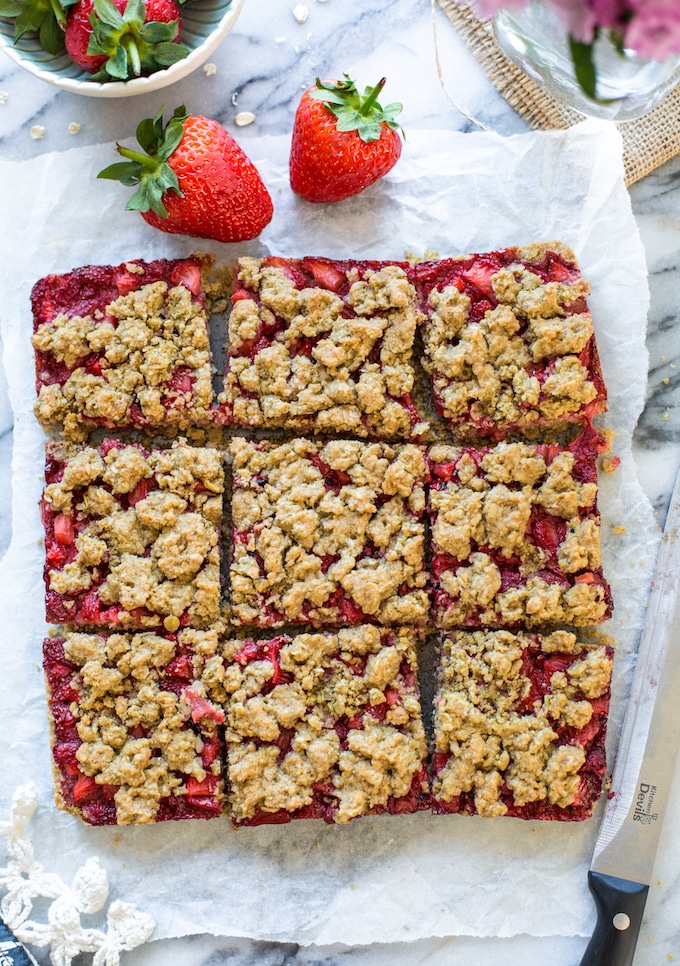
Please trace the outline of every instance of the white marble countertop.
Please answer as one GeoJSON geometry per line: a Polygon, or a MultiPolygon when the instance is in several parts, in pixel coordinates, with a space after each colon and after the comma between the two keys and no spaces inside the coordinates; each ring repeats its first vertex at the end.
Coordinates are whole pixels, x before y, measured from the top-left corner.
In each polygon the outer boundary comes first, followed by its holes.
{"type": "MultiPolygon", "coordinates": [[[[92,98],[61,92],[26,73],[3,55],[0,61],[0,160],[24,160],[47,152],[131,137],[140,118],[153,115],[163,102],[171,109],[184,102],[191,111],[217,118],[247,148],[248,137],[289,133],[299,96],[318,74],[329,77],[349,72],[363,85],[387,76],[386,99],[404,103],[401,121],[405,129],[471,130],[473,126],[453,107],[438,77],[434,53],[436,41],[447,91],[465,110],[502,135],[521,133],[528,128],[494,89],[439,10],[433,23],[429,0],[307,0],[309,16],[303,25],[292,14],[296,0],[248,0],[231,36],[212,57],[217,72],[209,75],[202,69],[159,94],[113,100],[92,98]],[[240,111],[252,111],[256,120],[250,127],[236,128],[233,117],[240,111]],[[40,138],[30,135],[35,126],[45,129],[40,138]],[[73,121],[81,126],[76,134],[68,133],[73,121]]],[[[652,299],[648,330],[650,358],[648,400],[635,436],[635,455],[641,480],[662,524],[680,461],[680,185],[680,156],[631,189],[633,208],[646,251],[652,299]]],[[[127,966],[200,966],[244,966],[256,963],[265,966],[384,966],[398,964],[501,966],[576,966],[587,941],[578,936],[544,938],[522,935],[507,939],[449,937],[402,944],[352,948],[304,947],[209,937],[157,941],[122,957],[127,966]]],[[[634,966],[659,966],[680,957],[680,842],[673,833],[680,814],[680,777],[676,776],[675,791],[662,840],[634,966]]],[[[0,553],[8,546],[10,531],[9,503],[12,418],[2,374],[0,378],[0,553]]]]}

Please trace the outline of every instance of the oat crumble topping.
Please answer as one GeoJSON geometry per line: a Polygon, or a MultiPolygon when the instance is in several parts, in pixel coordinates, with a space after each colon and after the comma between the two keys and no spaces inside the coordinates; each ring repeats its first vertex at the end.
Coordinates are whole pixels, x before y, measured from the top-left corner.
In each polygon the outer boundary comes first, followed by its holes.
{"type": "Polygon", "coordinates": [[[342,824],[360,815],[384,811],[413,811],[420,806],[426,745],[420,710],[416,674],[416,633],[407,629],[389,631],[372,626],[361,626],[330,633],[307,633],[266,642],[227,642],[224,651],[229,662],[225,672],[227,757],[229,773],[229,799],[235,824],[259,824],[285,812],[295,817],[319,817],[342,824]]]}
{"type": "Polygon", "coordinates": [[[602,573],[596,475],[597,438],[581,436],[567,448],[549,445],[503,442],[493,447],[474,448],[438,445],[429,450],[433,480],[429,496],[429,511],[432,523],[435,620],[440,627],[474,625],[497,626],[523,623],[530,626],[568,622],[579,626],[602,622],[611,612],[610,594],[602,573]]]}
{"type": "Polygon", "coordinates": [[[75,270],[70,276],[49,277],[36,285],[33,297],[35,328],[32,340],[36,355],[37,391],[35,414],[44,427],[58,426],[75,439],[83,437],[83,424],[97,424],[112,428],[185,426],[207,420],[212,400],[212,374],[206,314],[202,299],[186,286],[199,290],[201,267],[196,260],[165,263],[150,273],[165,276],[144,284],[145,263],[128,263],[120,268],[114,280],[108,277],[114,269],[75,270]],[[97,287],[97,271],[104,275],[100,281],[102,305],[92,292],[97,287]],[[70,285],[74,288],[71,304],[60,292],[70,285]],[[51,308],[57,298],[65,302],[61,311],[51,308]],[[85,295],[77,291],[80,274],[85,295]]]}
{"type": "Polygon", "coordinates": [[[344,433],[381,438],[417,438],[427,429],[416,412],[410,397],[414,382],[412,352],[417,320],[416,295],[403,266],[392,264],[369,268],[368,263],[242,258],[239,262],[239,288],[235,291],[229,325],[230,354],[220,403],[228,421],[243,426],[344,433]]]}
{"type": "Polygon", "coordinates": [[[502,630],[457,632],[442,637],[439,687],[435,700],[435,770],[433,789],[435,803],[444,811],[468,811],[489,817],[509,814],[529,818],[560,818],[558,810],[573,810],[575,819],[588,817],[601,790],[604,771],[604,737],[612,661],[609,647],[583,644],[570,632],[560,631],[544,637],[502,630]]]}
{"type": "Polygon", "coordinates": [[[109,635],[71,632],[66,637],[45,641],[45,663],[52,719],[55,768],[60,806],[77,813],[91,824],[145,824],[168,818],[209,817],[220,814],[223,800],[218,727],[224,719],[224,711],[207,698],[210,669],[218,650],[217,628],[206,631],[186,629],[175,635],[113,633],[109,635]]]}
{"type": "Polygon", "coordinates": [[[188,446],[179,440],[170,450],[145,451],[141,447],[108,440],[99,449],[52,443],[47,448],[46,484],[42,504],[47,550],[45,574],[49,620],[96,626],[114,624],[127,628],[157,628],[165,618],[176,618],[182,625],[207,626],[219,617],[219,544],[224,478],[221,454],[214,450],[188,446]]]}
{"type": "Polygon", "coordinates": [[[594,344],[592,321],[585,299],[589,292],[588,282],[579,274],[573,253],[563,245],[549,244],[433,263],[418,269],[416,282],[425,308],[423,365],[431,376],[436,404],[459,437],[486,436],[499,439],[514,431],[553,423],[583,421],[604,408],[604,389],[594,344]]]}
{"type": "Polygon", "coordinates": [[[422,624],[427,620],[428,606],[424,565],[424,529],[423,525],[425,462],[421,447],[341,440],[318,445],[302,438],[278,445],[233,439],[230,451],[234,466],[233,525],[233,557],[231,565],[231,602],[233,618],[237,623],[271,626],[302,622],[315,624],[358,623],[369,619],[382,624],[422,624]]]}

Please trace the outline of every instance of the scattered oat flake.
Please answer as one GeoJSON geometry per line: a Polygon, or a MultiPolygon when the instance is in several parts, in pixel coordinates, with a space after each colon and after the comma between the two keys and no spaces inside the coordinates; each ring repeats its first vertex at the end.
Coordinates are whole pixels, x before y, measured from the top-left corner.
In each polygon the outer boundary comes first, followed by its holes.
{"type": "Polygon", "coordinates": [[[208,76],[214,75],[218,71],[215,63],[209,62],[204,65],[204,73],[208,76]]]}
{"type": "Polygon", "coordinates": [[[235,122],[237,126],[246,126],[253,123],[255,120],[255,115],[250,112],[245,111],[241,112],[235,116],[235,122]]]}
{"type": "Polygon", "coordinates": [[[305,23],[309,15],[309,9],[306,5],[302,4],[297,4],[293,10],[293,14],[298,23],[303,24],[305,23]]]}
{"type": "Polygon", "coordinates": [[[0,91],[0,104],[4,104],[7,100],[8,98],[8,93],[5,91],[0,91]]]}
{"type": "Polygon", "coordinates": [[[45,132],[45,127],[38,125],[36,125],[30,128],[30,136],[34,139],[39,139],[43,137],[45,132]]]}
{"type": "Polygon", "coordinates": [[[670,420],[669,419],[669,410],[668,410],[664,413],[663,418],[663,420],[666,421],[670,420]]]}
{"type": "Polygon", "coordinates": [[[73,122],[68,125],[68,132],[73,135],[77,134],[80,130],[81,126],[78,122],[73,122]]]}
{"type": "Polygon", "coordinates": [[[613,527],[612,532],[617,535],[621,535],[625,533],[627,531],[626,530],[625,526],[621,525],[617,525],[613,527]]]}

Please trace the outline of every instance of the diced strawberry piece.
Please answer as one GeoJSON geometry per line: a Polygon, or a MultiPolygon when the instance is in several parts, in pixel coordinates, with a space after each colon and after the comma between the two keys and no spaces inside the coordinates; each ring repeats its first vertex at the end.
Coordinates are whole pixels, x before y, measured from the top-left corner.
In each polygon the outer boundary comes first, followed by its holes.
{"type": "Polygon", "coordinates": [[[170,277],[170,282],[172,286],[183,285],[195,296],[199,296],[201,289],[201,271],[199,265],[190,261],[179,263],[173,270],[170,277]]]}
{"type": "Polygon", "coordinates": [[[193,372],[183,367],[175,370],[168,382],[168,388],[173,391],[187,394],[191,393],[195,379],[193,372]]]}
{"type": "Polygon", "coordinates": [[[63,623],[67,623],[74,618],[77,606],[75,601],[67,602],[58,594],[54,591],[46,591],[46,611],[48,621],[58,624],[63,623]]]}
{"type": "Polygon", "coordinates": [[[217,776],[207,775],[201,782],[192,776],[188,777],[186,782],[187,796],[213,796],[218,785],[219,779],[217,776]]]}
{"type": "Polygon", "coordinates": [[[537,544],[552,554],[563,541],[566,534],[566,522],[550,515],[538,512],[535,507],[528,525],[537,544]]]}
{"type": "Polygon", "coordinates": [[[184,696],[190,707],[192,720],[196,722],[205,717],[218,723],[223,723],[225,715],[223,710],[217,707],[211,702],[192,688],[187,688],[184,692],[184,696]]]}
{"type": "Polygon", "coordinates": [[[231,300],[233,305],[238,301],[243,300],[247,300],[252,299],[252,294],[244,289],[237,289],[232,293],[231,300]]]}
{"type": "Polygon", "coordinates": [[[361,623],[365,618],[365,614],[361,608],[351,600],[344,598],[340,602],[340,608],[344,617],[347,619],[348,623],[353,624],[361,623]]]}
{"type": "Polygon", "coordinates": [[[251,661],[257,659],[259,652],[259,645],[255,642],[246,642],[240,651],[234,656],[234,660],[241,665],[245,665],[251,661]]]}
{"type": "Polygon", "coordinates": [[[166,676],[179,677],[189,680],[194,679],[194,670],[191,658],[185,654],[180,654],[167,664],[165,668],[165,672],[166,676]]]}
{"type": "Polygon", "coordinates": [[[128,504],[132,507],[145,498],[154,487],[156,485],[154,478],[144,479],[139,481],[128,495],[128,504]]]}
{"type": "Polygon", "coordinates": [[[68,548],[57,544],[53,544],[46,553],[46,558],[47,566],[51,569],[61,569],[65,563],[69,555],[68,548]]]}
{"type": "Polygon", "coordinates": [[[102,357],[98,354],[94,354],[89,357],[85,363],[84,368],[87,373],[92,375],[101,376],[102,372],[102,357]]]}
{"type": "Polygon", "coordinates": [[[587,572],[581,575],[577,575],[574,579],[575,584],[586,584],[590,585],[601,584],[602,582],[598,576],[591,572],[587,572]]]}
{"type": "Polygon", "coordinates": [[[388,686],[385,691],[386,702],[390,709],[401,703],[401,696],[398,690],[394,689],[388,686]]]}
{"type": "Polygon", "coordinates": [[[116,288],[121,296],[126,295],[140,288],[143,283],[141,280],[141,276],[127,272],[116,277],[115,280],[116,288]]]}
{"type": "Polygon", "coordinates": [[[99,788],[94,778],[82,774],[79,774],[73,789],[72,795],[74,804],[81,804],[84,802],[91,801],[97,798],[99,794],[99,788]]]}
{"type": "Polygon", "coordinates": [[[207,769],[219,757],[220,751],[220,744],[219,737],[216,735],[211,739],[204,738],[204,745],[200,754],[202,766],[207,769]]]}
{"type": "Polygon", "coordinates": [[[462,278],[469,282],[485,295],[495,299],[495,295],[491,281],[493,275],[497,273],[499,269],[497,265],[493,265],[482,261],[477,261],[463,274],[462,278]]]}
{"type": "Polygon", "coordinates": [[[305,268],[310,271],[318,285],[331,291],[338,292],[347,280],[345,274],[337,269],[332,263],[314,259],[305,259],[303,263],[305,268]]]}
{"type": "Polygon", "coordinates": [[[121,440],[110,438],[108,438],[102,441],[100,449],[103,457],[107,455],[111,450],[116,449],[123,450],[127,444],[121,440]]]}
{"type": "Polygon", "coordinates": [[[54,529],[54,535],[57,542],[65,547],[73,544],[75,540],[75,529],[73,520],[68,516],[64,514],[58,514],[54,519],[53,523],[54,529]]]}
{"type": "Polygon", "coordinates": [[[98,622],[101,612],[101,602],[95,592],[91,591],[85,595],[80,607],[80,615],[83,620],[91,623],[98,622]]]}

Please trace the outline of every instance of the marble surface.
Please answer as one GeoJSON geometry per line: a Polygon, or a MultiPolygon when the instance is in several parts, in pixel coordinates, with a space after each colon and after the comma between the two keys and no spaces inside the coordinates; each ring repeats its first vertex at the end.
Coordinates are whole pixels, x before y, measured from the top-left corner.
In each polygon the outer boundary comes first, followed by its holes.
{"type": "MultiPolygon", "coordinates": [[[[405,129],[475,129],[450,100],[503,136],[527,130],[527,126],[499,96],[439,10],[433,18],[429,0],[308,0],[308,18],[300,25],[293,13],[296,0],[248,0],[232,34],[212,58],[217,71],[208,75],[203,69],[159,94],[108,101],[61,92],[36,79],[0,54],[0,160],[23,160],[47,152],[130,137],[140,119],[155,113],[163,102],[171,109],[184,102],[190,110],[217,118],[247,148],[248,137],[289,133],[299,95],[317,75],[332,77],[349,71],[362,86],[387,76],[386,98],[404,103],[401,120],[405,129]],[[237,127],[233,120],[239,111],[253,112],[256,121],[249,127],[237,127]],[[435,45],[438,49],[444,87],[436,70],[435,45]],[[68,132],[73,123],[81,126],[76,134],[68,132]]],[[[630,189],[633,208],[646,250],[652,299],[648,331],[650,358],[648,400],[635,437],[635,456],[642,483],[663,524],[673,482],[680,463],[680,164],[679,156],[630,189]]],[[[354,948],[306,947],[252,942],[237,938],[198,937],[153,942],[122,957],[126,966],[157,966],[180,963],[184,966],[294,966],[386,966],[392,964],[510,966],[576,966],[587,941],[579,936],[543,938],[522,935],[507,939],[447,937],[411,943],[354,948]]],[[[659,966],[680,957],[680,843],[673,833],[680,817],[680,779],[677,775],[670,813],[666,822],[634,966],[659,966]]],[[[2,374],[0,374],[0,552],[8,546],[12,418],[2,374]]],[[[38,961],[49,961],[44,951],[38,961]]]]}

